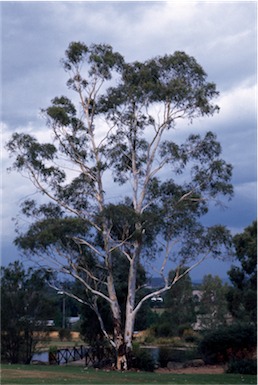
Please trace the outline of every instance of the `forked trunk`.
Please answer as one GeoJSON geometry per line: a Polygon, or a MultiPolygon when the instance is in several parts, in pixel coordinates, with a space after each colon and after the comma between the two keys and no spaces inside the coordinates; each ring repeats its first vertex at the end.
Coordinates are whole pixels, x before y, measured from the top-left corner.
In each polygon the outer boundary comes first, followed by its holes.
{"type": "Polygon", "coordinates": [[[116,368],[119,370],[127,370],[127,368],[126,347],[122,333],[121,322],[116,319],[114,319],[114,338],[116,353],[116,368]]]}

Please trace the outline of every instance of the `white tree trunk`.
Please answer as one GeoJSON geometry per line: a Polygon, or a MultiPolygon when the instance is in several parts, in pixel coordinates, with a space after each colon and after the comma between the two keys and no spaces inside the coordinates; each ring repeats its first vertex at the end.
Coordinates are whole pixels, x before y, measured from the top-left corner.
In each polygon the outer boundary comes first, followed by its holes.
{"type": "Polygon", "coordinates": [[[126,313],[125,328],[124,337],[127,348],[132,349],[132,340],[134,327],[135,317],[134,309],[135,303],[135,297],[136,277],[137,269],[135,265],[135,260],[134,260],[130,267],[128,282],[128,292],[127,294],[126,313]]]}
{"type": "Polygon", "coordinates": [[[130,350],[132,349],[132,341],[134,328],[135,318],[136,313],[135,312],[135,306],[136,284],[137,270],[139,262],[141,250],[142,238],[142,233],[141,235],[142,228],[141,224],[137,222],[136,226],[138,239],[136,240],[134,245],[135,247],[135,251],[133,257],[130,262],[130,265],[128,277],[128,290],[127,294],[126,315],[124,337],[127,348],[130,350]]]}

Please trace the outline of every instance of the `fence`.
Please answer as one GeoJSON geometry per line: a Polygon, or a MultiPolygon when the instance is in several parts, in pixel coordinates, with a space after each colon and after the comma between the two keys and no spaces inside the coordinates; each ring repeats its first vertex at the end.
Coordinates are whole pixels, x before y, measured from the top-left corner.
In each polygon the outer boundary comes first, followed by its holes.
{"type": "Polygon", "coordinates": [[[113,351],[109,348],[105,348],[101,346],[95,348],[87,347],[81,345],[80,347],[76,347],[63,349],[59,349],[54,352],[49,352],[49,364],[59,365],[74,361],[80,360],[84,358],[85,360],[85,366],[92,366],[99,367],[110,362],[113,362],[114,356],[113,351]]]}

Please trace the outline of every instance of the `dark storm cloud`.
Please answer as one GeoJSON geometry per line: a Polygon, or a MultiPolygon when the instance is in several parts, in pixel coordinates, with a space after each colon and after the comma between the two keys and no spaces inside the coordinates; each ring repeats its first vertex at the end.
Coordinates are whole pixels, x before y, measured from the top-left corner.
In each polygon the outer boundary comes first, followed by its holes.
{"type": "Polygon", "coordinates": [[[73,40],[82,40],[89,44],[96,42],[110,43],[125,56],[127,60],[141,60],[160,54],[171,53],[175,50],[184,50],[198,59],[208,73],[211,80],[216,82],[220,91],[238,84],[245,79],[255,77],[255,56],[252,52],[255,42],[255,34],[253,30],[254,18],[251,11],[254,7],[252,3],[243,4],[229,3],[224,7],[219,3],[188,3],[175,6],[169,3],[121,2],[114,3],[108,2],[11,2],[2,4],[3,34],[2,42],[3,48],[3,80],[6,91],[4,103],[3,119],[13,124],[24,124],[30,120],[35,121],[35,105],[38,110],[45,101],[53,96],[58,88],[62,87],[64,75],[60,68],[59,60],[62,56],[69,42],[73,40]]]}

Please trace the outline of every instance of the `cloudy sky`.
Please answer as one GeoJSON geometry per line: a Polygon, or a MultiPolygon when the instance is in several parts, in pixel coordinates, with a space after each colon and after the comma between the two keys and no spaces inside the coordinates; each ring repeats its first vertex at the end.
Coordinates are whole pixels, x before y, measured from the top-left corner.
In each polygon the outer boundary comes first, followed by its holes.
{"type": "MultiPolygon", "coordinates": [[[[66,84],[67,76],[59,63],[70,41],[82,41],[89,45],[93,43],[107,43],[124,56],[126,61],[145,60],[158,55],[171,54],[177,50],[184,51],[189,55],[194,56],[208,74],[208,80],[216,83],[220,96],[217,102],[221,109],[219,114],[213,117],[198,120],[188,127],[189,133],[201,130],[211,130],[215,132],[223,148],[223,158],[234,166],[233,182],[235,194],[226,211],[218,208],[210,213],[205,220],[208,225],[218,223],[228,226],[233,234],[240,232],[256,218],[256,152],[257,148],[256,129],[256,46],[257,6],[256,2],[205,2],[201,1],[145,2],[108,1],[52,2],[1,2],[2,34],[2,115],[1,119],[2,135],[2,208],[1,213],[2,231],[2,264],[4,265],[18,258],[18,253],[12,243],[15,236],[12,218],[16,216],[22,198],[29,196],[34,192],[27,180],[14,173],[9,174],[5,171],[11,162],[4,148],[5,143],[15,131],[36,134],[40,139],[48,136],[47,129],[40,115],[40,109],[47,106],[53,97],[66,93],[66,84]]],[[[222,263],[207,261],[191,275],[196,279],[210,272],[225,277],[230,263],[222,263]]]]}

